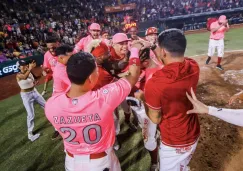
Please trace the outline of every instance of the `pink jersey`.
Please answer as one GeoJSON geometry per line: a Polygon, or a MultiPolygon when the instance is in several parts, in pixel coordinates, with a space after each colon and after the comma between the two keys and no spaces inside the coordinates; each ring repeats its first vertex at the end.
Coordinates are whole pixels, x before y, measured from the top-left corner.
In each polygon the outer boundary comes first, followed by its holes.
{"type": "Polygon", "coordinates": [[[79,52],[81,50],[85,52],[89,51],[87,50],[87,46],[93,39],[91,35],[89,35],[83,38],[76,44],[74,49],[75,53],[79,52]]]}
{"type": "MultiPolygon", "coordinates": [[[[211,39],[217,40],[224,39],[225,35],[226,30],[227,32],[227,27],[224,26],[222,27],[218,30],[215,32],[213,32],[211,31],[210,38],[211,39]]],[[[210,25],[210,30],[214,29],[215,28],[219,27],[220,26],[218,22],[218,21],[214,22],[210,25]]]]}
{"type": "Polygon", "coordinates": [[[71,83],[67,75],[66,68],[66,66],[58,62],[57,63],[57,64],[55,68],[54,67],[53,76],[53,96],[59,93],[64,93],[67,89],[70,85],[71,87],[71,83]]]}
{"type": "Polygon", "coordinates": [[[57,61],[57,57],[53,56],[49,51],[47,51],[44,56],[44,58],[43,67],[46,68],[51,69],[53,72],[55,65],[56,67],[57,61]]]}
{"type": "Polygon", "coordinates": [[[103,152],[107,149],[113,146],[115,139],[115,130],[114,125],[113,112],[118,105],[127,97],[131,90],[131,86],[129,82],[125,79],[121,79],[116,82],[107,85],[95,91],[90,91],[83,95],[79,97],[75,98],[71,98],[67,97],[66,93],[60,94],[56,96],[51,97],[47,102],[45,106],[45,113],[47,118],[58,131],[64,140],[64,145],[66,150],[71,153],[75,155],[85,155],[103,152]]]}

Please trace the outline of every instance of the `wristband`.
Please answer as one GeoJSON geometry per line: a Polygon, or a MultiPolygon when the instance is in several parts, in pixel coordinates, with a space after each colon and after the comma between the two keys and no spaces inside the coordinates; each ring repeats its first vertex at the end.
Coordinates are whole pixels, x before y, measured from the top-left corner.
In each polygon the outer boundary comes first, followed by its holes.
{"type": "Polygon", "coordinates": [[[133,65],[140,66],[140,59],[138,58],[130,58],[129,61],[129,65],[133,65]]]}
{"type": "Polygon", "coordinates": [[[135,58],[139,59],[139,49],[135,48],[131,48],[131,49],[130,53],[131,51],[130,58],[130,59],[135,58]]]}

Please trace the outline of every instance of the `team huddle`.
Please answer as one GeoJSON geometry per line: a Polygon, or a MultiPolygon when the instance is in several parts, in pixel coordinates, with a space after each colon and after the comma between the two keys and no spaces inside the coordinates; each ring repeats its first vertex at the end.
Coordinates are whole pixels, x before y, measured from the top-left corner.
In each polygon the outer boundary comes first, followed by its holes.
{"type": "MultiPolygon", "coordinates": [[[[154,27],[148,28],[145,34],[145,39],[138,37],[136,26],[130,29],[131,40],[123,33],[117,33],[109,40],[100,36],[101,26],[94,22],[89,28],[89,35],[83,38],[73,47],[67,44],[59,44],[59,37],[54,34],[50,35],[46,41],[48,49],[44,57],[43,72],[46,78],[43,94],[46,94],[47,84],[53,77],[53,92],[47,103],[35,88],[35,81],[31,72],[35,66],[34,62],[28,64],[22,60],[17,63],[21,72],[16,75],[21,91],[21,95],[27,114],[28,137],[32,142],[39,138],[40,134],[33,134],[34,124],[34,113],[33,102],[37,102],[44,108],[46,117],[55,129],[52,139],[59,136],[63,137],[64,149],[66,154],[65,165],[66,171],[118,171],[122,169],[113,149],[118,150],[122,144],[116,137],[120,132],[119,117],[119,105],[124,112],[125,122],[128,126],[130,131],[134,132],[141,128],[145,147],[149,152],[151,159],[150,170],[171,171],[189,171],[188,165],[196,148],[200,134],[200,126],[196,112],[189,115],[186,113],[194,107],[188,94],[196,90],[200,71],[197,62],[190,58],[184,57],[187,43],[184,33],[178,29],[169,29],[162,32],[158,35],[158,29],[154,27]]],[[[213,54],[212,46],[218,46],[219,57],[221,62],[223,48],[218,44],[222,44],[222,35],[229,28],[225,17],[222,17],[211,26],[212,30],[210,38],[210,44],[208,64],[213,54]]],[[[217,68],[222,69],[219,61],[217,68]]]]}

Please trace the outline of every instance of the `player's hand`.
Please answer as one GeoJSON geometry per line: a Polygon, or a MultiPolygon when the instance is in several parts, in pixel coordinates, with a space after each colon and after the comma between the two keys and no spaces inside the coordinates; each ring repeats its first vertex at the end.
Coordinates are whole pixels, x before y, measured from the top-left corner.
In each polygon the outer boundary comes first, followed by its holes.
{"type": "Polygon", "coordinates": [[[143,48],[143,45],[140,40],[134,40],[131,45],[132,48],[136,48],[140,50],[143,48]]]}
{"type": "Polygon", "coordinates": [[[231,104],[233,103],[237,100],[243,100],[243,91],[241,92],[240,92],[232,96],[229,101],[229,105],[233,105],[231,104]]]}
{"type": "Polygon", "coordinates": [[[194,92],[192,88],[191,89],[191,97],[186,91],[186,95],[187,97],[193,105],[193,109],[188,111],[187,110],[187,114],[193,114],[195,113],[200,114],[204,114],[209,112],[209,107],[202,103],[203,102],[198,101],[194,92]]]}
{"type": "Polygon", "coordinates": [[[36,67],[36,63],[37,62],[33,61],[29,64],[29,70],[34,69],[32,68],[36,67]]]}
{"type": "Polygon", "coordinates": [[[153,44],[151,42],[143,40],[141,40],[141,42],[143,45],[142,50],[146,48],[150,48],[153,44]]]}
{"type": "Polygon", "coordinates": [[[144,92],[141,90],[139,90],[134,93],[134,97],[139,100],[144,102],[145,101],[144,98],[145,100],[144,96],[144,92]]]}

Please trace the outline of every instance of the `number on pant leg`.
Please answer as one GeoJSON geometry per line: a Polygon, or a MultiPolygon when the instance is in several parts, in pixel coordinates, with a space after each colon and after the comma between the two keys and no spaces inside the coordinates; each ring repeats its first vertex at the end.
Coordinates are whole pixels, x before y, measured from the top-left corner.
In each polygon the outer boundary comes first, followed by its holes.
{"type": "MultiPolygon", "coordinates": [[[[95,144],[99,142],[101,138],[102,135],[101,128],[99,125],[95,124],[87,126],[83,129],[83,135],[84,141],[88,144],[95,144]],[[89,131],[92,129],[94,129],[96,133],[96,138],[95,140],[91,140],[90,138],[89,131]]],[[[69,132],[69,136],[63,140],[65,140],[65,141],[72,144],[77,145],[80,143],[78,142],[73,141],[75,138],[77,133],[76,132],[76,131],[68,127],[64,127],[60,128],[60,130],[63,134],[64,133],[69,132]]]]}

